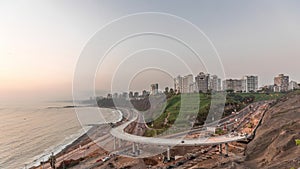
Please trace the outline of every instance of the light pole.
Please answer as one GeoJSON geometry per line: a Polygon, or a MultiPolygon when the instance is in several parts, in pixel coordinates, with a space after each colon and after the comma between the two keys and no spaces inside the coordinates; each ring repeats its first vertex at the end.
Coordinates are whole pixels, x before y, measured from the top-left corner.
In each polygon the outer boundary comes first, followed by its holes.
{"type": "Polygon", "coordinates": [[[44,160],[42,160],[42,169],[44,169],[44,160]]]}
{"type": "Polygon", "coordinates": [[[63,152],[63,162],[62,160],[63,169],[65,169],[65,152],[63,152]]]}

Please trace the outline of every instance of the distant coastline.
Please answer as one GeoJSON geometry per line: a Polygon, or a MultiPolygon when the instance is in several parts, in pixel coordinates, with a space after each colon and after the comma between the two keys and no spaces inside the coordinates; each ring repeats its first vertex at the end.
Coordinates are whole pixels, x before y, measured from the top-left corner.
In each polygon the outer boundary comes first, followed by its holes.
{"type": "Polygon", "coordinates": [[[63,109],[72,108],[76,108],[91,107],[96,107],[96,105],[80,105],[82,106],[74,105],[68,105],[66,106],[55,106],[47,107],[47,109],[63,109]]]}

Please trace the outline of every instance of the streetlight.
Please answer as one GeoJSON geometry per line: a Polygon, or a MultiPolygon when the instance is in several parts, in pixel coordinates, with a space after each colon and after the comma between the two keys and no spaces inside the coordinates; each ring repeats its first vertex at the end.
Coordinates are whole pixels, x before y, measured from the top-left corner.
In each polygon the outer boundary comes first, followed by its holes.
{"type": "Polygon", "coordinates": [[[44,162],[43,158],[41,162],[42,168],[43,169],[44,169],[44,162]]]}

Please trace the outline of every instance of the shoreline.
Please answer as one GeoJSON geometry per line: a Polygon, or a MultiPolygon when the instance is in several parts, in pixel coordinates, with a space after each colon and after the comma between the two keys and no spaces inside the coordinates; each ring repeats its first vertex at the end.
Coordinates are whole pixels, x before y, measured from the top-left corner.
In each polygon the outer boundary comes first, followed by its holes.
{"type": "MultiPolygon", "coordinates": [[[[97,124],[97,126],[90,126],[90,128],[86,130],[86,132],[83,128],[79,129],[85,131],[81,133],[76,137],[69,142],[63,145],[61,144],[57,145],[54,149],[58,149],[53,152],[55,156],[57,159],[64,156],[64,155],[69,153],[83,146],[92,142],[94,141],[90,139],[89,134],[94,132],[103,126],[107,125],[110,122],[104,122],[102,123],[97,124]]],[[[47,162],[50,156],[51,156],[51,152],[46,152],[41,154],[34,157],[32,158],[38,157],[40,157],[32,160],[27,166],[30,169],[36,169],[40,167],[47,162]]],[[[110,109],[112,113],[118,112],[117,113],[119,114],[119,118],[116,120],[111,122],[112,123],[116,123],[121,122],[124,118],[122,111],[119,110],[115,108],[103,108],[106,109],[110,109]]],[[[76,132],[74,135],[77,135],[76,132]]],[[[45,151],[47,150],[46,148],[45,151]]]]}
{"type": "MultiPolygon", "coordinates": [[[[69,141],[65,143],[64,143],[65,141],[68,137],[66,137],[65,140],[60,143],[58,145],[54,146],[53,145],[54,149],[53,153],[58,155],[59,154],[65,150],[71,145],[74,143],[83,136],[87,133],[82,129],[81,128],[78,132],[71,135],[69,137],[71,137],[72,139],[69,141]],[[73,136],[75,137],[72,138],[72,137],[73,136]]],[[[28,164],[28,168],[32,168],[33,167],[38,166],[43,162],[47,161],[51,154],[51,152],[46,150],[50,149],[50,147],[46,149],[45,148],[44,152],[32,158],[33,160],[28,164]]],[[[91,128],[87,130],[89,131],[91,128]]]]}

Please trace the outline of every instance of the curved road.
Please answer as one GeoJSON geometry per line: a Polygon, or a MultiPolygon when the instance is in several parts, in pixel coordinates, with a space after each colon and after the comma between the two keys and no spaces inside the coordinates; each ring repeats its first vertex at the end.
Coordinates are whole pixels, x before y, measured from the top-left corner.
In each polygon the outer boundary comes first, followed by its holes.
{"type": "Polygon", "coordinates": [[[111,129],[110,132],[111,135],[119,139],[128,141],[136,143],[145,144],[157,145],[166,146],[174,146],[178,145],[183,146],[190,146],[211,145],[216,145],[221,144],[238,141],[241,140],[246,139],[246,136],[235,136],[231,137],[228,135],[224,135],[215,137],[203,138],[190,139],[174,138],[163,138],[147,137],[139,136],[131,134],[124,132],[124,129],[131,123],[137,120],[139,115],[135,114],[134,114],[131,120],[117,127],[111,129]]]}

